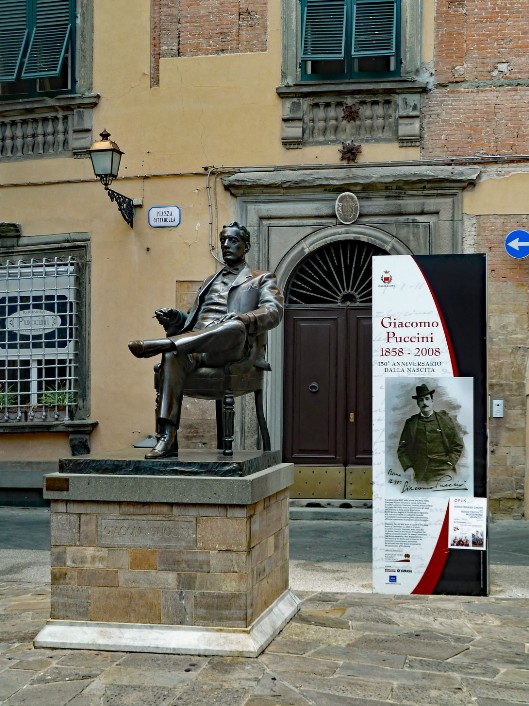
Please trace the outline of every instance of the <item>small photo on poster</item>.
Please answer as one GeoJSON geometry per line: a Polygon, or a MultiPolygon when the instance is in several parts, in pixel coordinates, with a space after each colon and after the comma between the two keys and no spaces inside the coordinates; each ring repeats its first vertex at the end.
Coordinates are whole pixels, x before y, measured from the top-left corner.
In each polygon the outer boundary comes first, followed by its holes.
{"type": "Polygon", "coordinates": [[[452,497],[449,504],[449,549],[455,549],[486,550],[486,528],[487,502],[486,498],[465,498],[452,497]]]}
{"type": "Polygon", "coordinates": [[[386,478],[385,485],[386,497],[426,497],[432,494],[446,496],[473,496],[473,378],[424,378],[399,376],[385,378],[385,458],[386,478]]]}

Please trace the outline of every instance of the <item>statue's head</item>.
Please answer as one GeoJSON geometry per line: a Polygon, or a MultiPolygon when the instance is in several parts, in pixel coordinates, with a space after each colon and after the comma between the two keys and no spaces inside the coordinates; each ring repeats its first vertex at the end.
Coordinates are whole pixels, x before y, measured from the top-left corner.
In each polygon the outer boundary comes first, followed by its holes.
{"type": "Polygon", "coordinates": [[[223,226],[219,236],[222,254],[224,260],[227,265],[235,265],[239,264],[245,260],[246,253],[250,250],[250,234],[247,228],[235,221],[223,226]]]}

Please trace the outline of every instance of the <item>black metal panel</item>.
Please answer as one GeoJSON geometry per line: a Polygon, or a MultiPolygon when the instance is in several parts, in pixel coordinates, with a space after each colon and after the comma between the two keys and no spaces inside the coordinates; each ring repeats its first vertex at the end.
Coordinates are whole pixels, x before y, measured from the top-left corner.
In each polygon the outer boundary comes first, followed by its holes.
{"type": "MultiPolygon", "coordinates": [[[[435,298],[450,340],[457,369],[456,376],[474,377],[474,496],[487,498],[487,417],[488,403],[486,350],[487,346],[486,293],[487,273],[486,255],[438,255],[434,257],[422,256],[415,257],[435,298]]],[[[439,593],[473,595],[486,595],[488,588],[488,551],[473,551],[451,550],[434,592],[439,593]]]]}

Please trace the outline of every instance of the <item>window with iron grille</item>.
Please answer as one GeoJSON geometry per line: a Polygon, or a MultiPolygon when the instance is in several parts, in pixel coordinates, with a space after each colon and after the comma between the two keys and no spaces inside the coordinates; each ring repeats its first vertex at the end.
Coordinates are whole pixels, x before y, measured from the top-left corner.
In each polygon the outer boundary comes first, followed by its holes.
{"type": "Polygon", "coordinates": [[[400,0],[302,0],[301,75],[301,79],[314,81],[323,80],[365,79],[400,76],[401,66],[400,0]]]}
{"type": "Polygon", "coordinates": [[[70,92],[74,88],[75,0],[0,0],[0,97],[8,97],[27,96],[44,94],[51,95],[70,92]]]}
{"type": "Polygon", "coordinates": [[[0,423],[67,422],[84,417],[86,394],[86,362],[83,318],[85,306],[84,286],[86,282],[84,252],[71,250],[67,252],[0,257],[0,423]]]}

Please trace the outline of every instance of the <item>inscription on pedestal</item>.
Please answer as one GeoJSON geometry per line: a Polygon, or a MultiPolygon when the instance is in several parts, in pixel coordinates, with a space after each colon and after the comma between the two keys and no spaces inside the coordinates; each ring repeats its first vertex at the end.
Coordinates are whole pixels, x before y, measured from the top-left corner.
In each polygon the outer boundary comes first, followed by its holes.
{"type": "Polygon", "coordinates": [[[103,518],[99,519],[98,535],[99,539],[98,546],[113,547],[174,547],[182,549],[191,549],[196,547],[196,524],[194,520],[181,518],[173,520],[163,520],[136,518],[103,518]]]}

